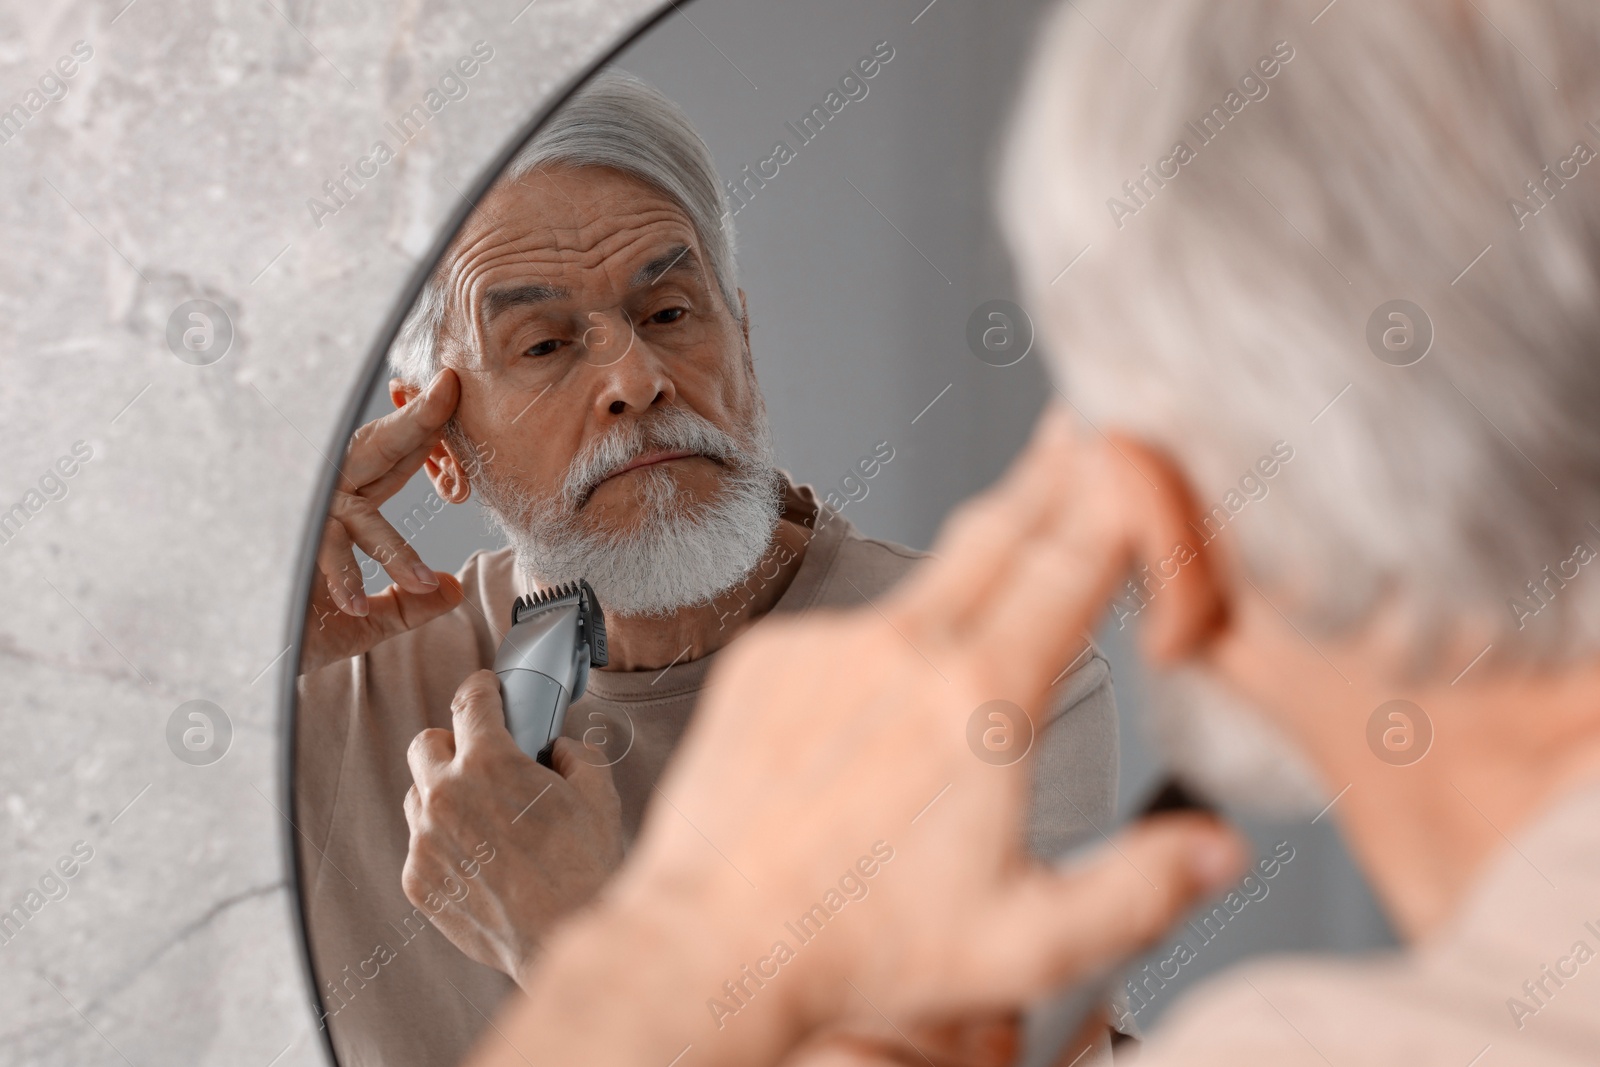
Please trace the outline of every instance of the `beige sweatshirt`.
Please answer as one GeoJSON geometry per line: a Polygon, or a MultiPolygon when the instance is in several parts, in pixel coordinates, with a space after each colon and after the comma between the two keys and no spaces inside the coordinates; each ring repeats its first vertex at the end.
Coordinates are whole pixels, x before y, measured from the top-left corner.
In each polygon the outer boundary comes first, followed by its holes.
{"type": "Polygon", "coordinates": [[[1200,984],[1175,1006],[1136,1061],[1137,1067],[1590,1067],[1600,1063],[1600,782],[1571,792],[1518,834],[1490,861],[1459,912],[1427,941],[1406,949],[1346,957],[1299,954],[1244,963],[1200,984]]]}

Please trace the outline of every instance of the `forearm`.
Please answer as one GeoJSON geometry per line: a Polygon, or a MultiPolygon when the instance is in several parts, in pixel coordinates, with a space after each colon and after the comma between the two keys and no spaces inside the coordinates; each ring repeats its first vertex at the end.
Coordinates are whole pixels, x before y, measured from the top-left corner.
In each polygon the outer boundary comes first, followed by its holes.
{"type": "Polygon", "coordinates": [[[511,1067],[581,1063],[595,1067],[634,1067],[640,1063],[673,1064],[687,1050],[683,1064],[748,1067],[778,1062],[800,1037],[799,1014],[779,981],[757,991],[733,1017],[716,1018],[707,1003],[714,998],[726,1002],[725,981],[740,978],[740,968],[765,950],[752,939],[731,934],[725,916],[703,909],[672,914],[669,909],[608,904],[580,913],[547,943],[536,964],[518,979],[527,996],[499,1026],[500,1036],[488,1037],[469,1067],[511,1067]],[[741,939],[752,943],[742,952],[741,939]]]}

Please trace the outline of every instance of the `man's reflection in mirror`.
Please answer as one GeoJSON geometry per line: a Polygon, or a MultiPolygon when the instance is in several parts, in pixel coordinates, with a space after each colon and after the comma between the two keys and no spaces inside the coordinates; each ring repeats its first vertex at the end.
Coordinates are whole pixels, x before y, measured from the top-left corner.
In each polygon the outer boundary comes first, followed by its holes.
{"type": "MultiPolygon", "coordinates": [[[[394,414],[360,428],[350,444],[320,550],[303,656],[296,752],[296,797],[305,911],[325,1017],[342,1064],[433,1065],[457,1062],[538,951],[542,931],[595,893],[629,847],[647,803],[671,803],[653,788],[688,723],[716,652],[769,614],[856,606],[885,592],[919,557],[912,549],[861,535],[830,502],[777,469],[752,353],[751,309],[737,283],[732,220],[708,149],[676,106],[636,79],[612,72],[595,79],[530,143],[473,212],[428,283],[392,351],[394,414]],[[518,750],[508,736],[456,753],[451,699],[468,675],[491,666],[517,595],[582,577],[592,583],[609,622],[610,660],[570,709],[549,770],[518,750]],[[376,509],[423,468],[443,501],[459,505],[478,493],[510,547],[475,553],[455,575],[435,574],[376,509]],[[453,761],[448,787],[417,794],[408,758],[453,761]],[[380,594],[363,593],[354,548],[382,563],[393,583],[380,594]]],[[[1030,846],[1048,857],[1112,820],[1117,732],[1107,665],[1088,647],[1057,681],[1056,717],[1040,735],[1030,846]]],[[[769,351],[765,359],[808,359],[807,352],[769,351]]]]}

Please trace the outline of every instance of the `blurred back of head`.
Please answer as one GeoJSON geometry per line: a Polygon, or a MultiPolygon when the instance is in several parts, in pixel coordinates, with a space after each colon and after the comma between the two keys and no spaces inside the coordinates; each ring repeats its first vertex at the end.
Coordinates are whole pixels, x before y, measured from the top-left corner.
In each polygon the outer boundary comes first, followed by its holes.
{"type": "Polygon", "coordinates": [[[1536,658],[1585,655],[1600,647],[1600,574],[1572,576],[1577,542],[1600,547],[1600,440],[1600,13],[1587,0],[1340,0],[1326,9],[1261,0],[1165,0],[1061,6],[1049,22],[1009,140],[1000,207],[1028,300],[1070,399],[1098,428],[1120,427],[1166,449],[1188,475],[1204,509],[1222,499],[1280,440],[1296,457],[1230,527],[1243,569],[1290,617],[1316,634],[1352,633],[1384,608],[1408,623],[1416,665],[1465,632],[1536,658]],[[1432,349],[1409,367],[1379,357],[1367,337],[1375,310],[1397,298],[1415,303],[1432,322],[1432,349]]]}

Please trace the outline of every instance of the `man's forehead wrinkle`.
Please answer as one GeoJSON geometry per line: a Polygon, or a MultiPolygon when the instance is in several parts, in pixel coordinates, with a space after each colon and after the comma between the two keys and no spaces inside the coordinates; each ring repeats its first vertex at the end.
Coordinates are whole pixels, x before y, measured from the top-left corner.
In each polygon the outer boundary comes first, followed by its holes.
{"type": "Polygon", "coordinates": [[[503,225],[470,236],[451,264],[451,305],[466,309],[465,321],[476,324],[480,331],[486,331],[487,309],[483,300],[485,287],[479,284],[480,279],[504,264],[508,258],[518,260],[552,289],[560,288],[541,267],[537,260],[527,257],[516,239],[506,243],[504,236],[509,228],[503,225]]]}
{"type": "MultiPolygon", "coordinates": [[[[539,231],[548,233],[553,230],[545,217],[548,212],[534,211],[530,220],[528,206],[521,202],[513,187],[497,186],[484,200],[495,207],[490,213],[495,224],[474,235],[471,246],[473,256],[482,257],[484,249],[502,245],[513,251],[525,250],[532,241],[536,250],[539,246],[539,231]]],[[[542,274],[536,260],[528,264],[548,284],[555,284],[542,274]]],[[[520,178],[513,186],[523,184],[520,178]]]]}
{"type": "MultiPolygon", "coordinates": [[[[451,266],[450,298],[446,308],[458,308],[466,312],[458,318],[447,313],[447,332],[457,339],[467,342],[468,355],[482,359],[487,350],[485,309],[483,300],[485,287],[478,280],[491,271],[506,251],[500,244],[504,229],[489,228],[471,237],[451,266]],[[460,330],[464,325],[469,336],[461,336],[460,330]]],[[[535,263],[533,272],[543,276],[535,263]]]]}
{"type": "Polygon", "coordinates": [[[466,221],[457,237],[457,242],[466,237],[468,245],[481,240],[486,235],[491,235],[503,231],[507,226],[507,220],[497,208],[497,200],[492,196],[487,196],[477,203],[472,204],[466,221]],[[478,231],[474,234],[472,227],[476,224],[478,231]]]}
{"type": "MultiPolygon", "coordinates": [[[[567,288],[570,279],[564,276],[567,271],[585,272],[599,270],[622,279],[632,278],[637,272],[635,261],[641,256],[670,262],[686,249],[695,253],[692,229],[686,228],[651,226],[618,228],[609,225],[603,230],[581,234],[565,229],[553,240],[483,248],[471,259],[471,268],[475,275],[495,272],[508,265],[528,269],[537,275],[542,283],[555,288],[567,288]]],[[[681,259],[688,261],[692,255],[684,254],[681,259]]]]}
{"type": "Polygon", "coordinates": [[[623,241],[633,243],[648,231],[659,232],[676,224],[692,235],[693,227],[682,213],[669,207],[652,205],[641,210],[637,206],[630,204],[634,209],[627,212],[601,212],[575,226],[561,226],[558,233],[565,243],[561,245],[561,250],[582,254],[592,253],[608,242],[623,241]]]}
{"type": "Polygon", "coordinates": [[[530,246],[504,245],[487,247],[472,261],[468,283],[473,291],[483,294],[510,289],[544,288],[552,296],[569,296],[571,291],[566,279],[559,277],[561,264],[560,256],[550,257],[548,244],[530,246]],[[531,272],[538,281],[530,283],[526,272],[531,272]]]}
{"type": "MultiPolygon", "coordinates": [[[[506,235],[514,232],[510,226],[503,224],[475,236],[468,245],[463,248],[457,258],[458,263],[478,264],[503,253],[516,254],[526,250],[528,241],[533,238],[533,234],[524,234],[520,237],[513,236],[508,239],[506,235]]],[[[536,261],[531,261],[530,266],[546,284],[555,284],[544,276],[536,261]]]]}
{"type": "Polygon", "coordinates": [[[593,226],[620,219],[648,220],[659,216],[671,216],[688,224],[688,214],[673,200],[647,184],[631,179],[604,181],[604,171],[596,168],[562,168],[556,175],[534,170],[496,199],[516,205],[513,212],[530,221],[537,219],[553,229],[559,228],[564,234],[587,233],[593,226]],[[576,181],[585,188],[576,200],[559,177],[576,181]]]}
{"type": "MultiPolygon", "coordinates": [[[[697,265],[696,250],[692,241],[692,233],[664,233],[654,229],[616,235],[619,239],[613,244],[600,244],[588,258],[593,264],[593,268],[604,272],[613,286],[624,290],[637,288],[657,280],[671,269],[692,261],[697,265]],[[644,263],[640,262],[641,257],[648,257],[644,263]]],[[[697,276],[701,273],[696,269],[690,272],[697,276]]]]}
{"type": "MultiPolygon", "coordinates": [[[[637,240],[632,231],[669,228],[673,222],[694,236],[693,224],[679,205],[649,185],[605,168],[561,166],[533,170],[487,197],[497,209],[503,208],[513,223],[498,232],[512,235],[499,243],[524,253],[528,269],[537,275],[543,265],[558,273],[570,266],[588,267],[637,240]]],[[[483,265],[496,259],[480,246],[495,238],[495,231],[475,236],[473,255],[483,265]]],[[[543,282],[562,284],[546,275],[543,282]]]]}
{"type": "Polygon", "coordinates": [[[451,328],[474,333],[472,348],[486,350],[490,316],[496,311],[489,294],[528,283],[528,274],[553,291],[586,289],[583,276],[598,272],[603,288],[615,291],[629,286],[639,272],[634,266],[642,255],[658,259],[686,248],[698,255],[696,231],[682,210],[656,192],[636,187],[602,191],[580,205],[556,182],[540,174],[537,187],[513,202],[504,197],[487,197],[490,208],[469,217],[473,224],[456,253],[451,268],[451,304],[465,313],[451,328]],[[543,190],[554,189],[566,199],[554,202],[543,190]]]}
{"type": "Polygon", "coordinates": [[[462,270],[459,261],[452,270],[450,298],[447,302],[446,333],[466,346],[468,358],[481,354],[483,348],[481,331],[473,328],[480,322],[475,290],[470,283],[472,272],[470,268],[462,270]],[[448,309],[464,309],[465,314],[450,314],[448,309]]]}

